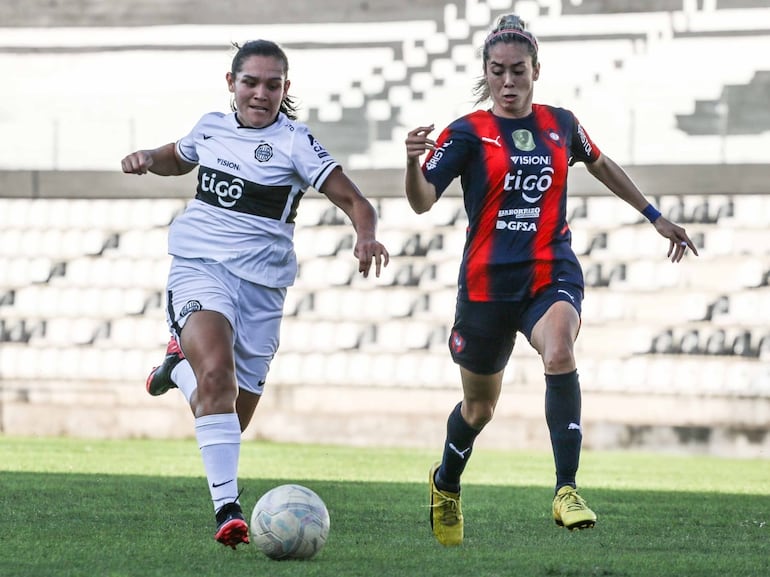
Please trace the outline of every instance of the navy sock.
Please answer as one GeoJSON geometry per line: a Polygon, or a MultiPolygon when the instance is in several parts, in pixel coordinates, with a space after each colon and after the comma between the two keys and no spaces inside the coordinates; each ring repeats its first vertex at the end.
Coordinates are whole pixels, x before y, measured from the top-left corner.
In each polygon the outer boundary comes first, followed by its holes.
{"type": "Polygon", "coordinates": [[[460,478],[471,455],[474,440],[481,431],[473,428],[465,421],[461,414],[461,403],[458,403],[447,419],[447,433],[441,465],[437,472],[435,481],[439,489],[452,492],[460,492],[460,478]]]}
{"type": "Polygon", "coordinates": [[[576,476],[578,468],[582,441],[581,412],[581,394],[577,371],[576,370],[569,373],[556,375],[545,375],[546,383],[545,408],[546,421],[549,428],[551,442],[556,470],[556,489],[566,485],[576,486],[576,476]]]}

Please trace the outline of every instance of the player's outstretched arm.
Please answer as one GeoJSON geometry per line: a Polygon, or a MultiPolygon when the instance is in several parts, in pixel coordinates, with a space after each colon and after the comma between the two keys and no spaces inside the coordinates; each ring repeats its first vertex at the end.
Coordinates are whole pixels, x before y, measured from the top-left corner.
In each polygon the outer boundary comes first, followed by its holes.
{"type": "Polygon", "coordinates": [[[389,262],[389,254],[386,248],[376,238],[377,214],[371,203],[365,198],[357,187],[340,168],[335,168],[323,183],[320,190],[349,217],[357,234],[357,238],[354,250],[354,255],[359,261],[359,271],[366,278],[369,274],[372,264],[375,263],[375,276],[380,277],[382,266],[387,266],[389,262]]]}
{"type": "Polygon", "coordinates": [[[670,245],[667,255],[673,262],[680,262],[688,248],[698,255],[697,248],[686,232],[684,228],[670,221],[659,213],[650,203],[641,191],[622,168],[606,155],[602,154],[595,162],[586,164],[588,171],[618,197],[622,199],[648,218],[653,224],[658,233],[669,240],[670,245]]]}
{"type": "Polygon", "coordinates": [[[169,143],[155,149],[147,150],[139,150],[128,155],[122,159],[121,166],[124,173],[141,175],[149,172],[163,176],[172,176],[185,174],[191,171],[197,165],[183,161],[177,154],[175,143],[169,143]]]}

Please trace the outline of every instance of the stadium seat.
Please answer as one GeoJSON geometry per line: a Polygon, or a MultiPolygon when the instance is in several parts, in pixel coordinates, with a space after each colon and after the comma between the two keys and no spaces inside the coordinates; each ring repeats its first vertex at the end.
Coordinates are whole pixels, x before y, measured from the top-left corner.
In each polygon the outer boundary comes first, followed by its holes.
{"type": "MultiPolygon", "coordinates": [[[[648,426],[660,398],[703,408],[701,418],[717,420],[708,401],[750,400],[759,406],[770,397],[770,294],[769,196],[752,189],[770,148],[769,116],[760,110],[769,97],[766,55],[770,8],[758,0],[736,2],[487,0],[462,3],[412,3],[407,21],[376,19],[388,7],[368,2],[372,21],[327,27],[296,21],[296,12],[265,7],[285,24],[263,26],[265,34],[285,43],[291,62],[292,93],[298,98],[301,118],[338,161],[377,191],[404,166],[404,137],[409,128],[434,122],[437,130],[474,107],[472,90],[481,70],[480,47],[495,16],[514,9],[523,13],[541,39],[537,100],[572,109],[603,152],[651,180],[644,190],[665,215],[685,226],[701,252],[674,265],[665,258],[668,245],[638,212],[597,185],[585,185],[581,166],[572,171],[567,209],[574,248],[583,266],[587,286],[577,350],[582,389],[604,401],[641,407],[628,426],[648,426]],[[679,191],[667,165],[683,165],[699,183],[699,164],[746,171],[745,178],[703,183],[703,190],[679,191]],[[726,42],[735,55],[729,67],[714,68],[724,57],[726,42]],[[328,82],[328,62],[337,63],[335,82],[328,82]]],[[[47,35],[22,21],[44,17],[21,9],[7,13],[14,49],[0,55],[0,74],[27,81],[9,84],[0,96],[0,109],[14,110],[14,118],[0,118],[6,144],[0,163],[10,174],[0,202],[0,375],[6,395],[56,408],[83,405],[167,407],[142,391],[147,370],[161,359],[168,335],[163,315],[168,225],[194,195],[194,184],[183,197],[163,197],[168,181],[150,176],[151,185],[128,176],[117,191],[94,185],[102,172],[119,172],[119,159],[129,150],[172,140],[188,132],[203,110],[228,109],[223,86],[199,82],[180,102],[169,67],[185,78],[220,75],[229,65],[226,49],[232,26],[156,27],[137,21],[150,3],[136,5],[125,28],[95,30],[67,3],[52,4],[46,14],[66,15],[66,24],[47,35]],[[107,71],[96,89],[87,81],[96,69],[107,71]],[[52,175],[65,184],[50,197],[52,175]],[[51,102],[47,85],[65,86],[51,102]],[[98,151],[85,144],[99,137],[98,151]]],[[[460,394],[459,372],[447,351],[467,222],[457,181],[426,214],[414,214],[404,196],[398,184],[370,197],[379,215],[378,236],[391,251],[392,262],[379,278],[362,279],[352,253],[354,234],[346,214],[313,189],[300,202],[295,239],[300,271],[295,286],[288,288],[280,349],[268,379],[269,399],[294,411],[301,390],[324,396],[327,387],[350,392],[351,412],[385,399],[388,392],[410,404],[405,410],[424,415],[427,394],[460,394]]],[[[520,336],[504,377],[506,394],[541,394],[543,362],[520,336]]],[[[307,13],[308,21],[357,13],[341,1],[307,13]]],[[[737,409],[731,428],[745,418],[737,409]]]]}
{"type": "Polygon", "coordinates": [[[297,281],[297,285],[305,289],[317,287],[322,288],[330,286],[342,286],[349,285],[352,281],[357,270],[357,261],[354,261],[351,253],[349,259],[333,258],[316,258],[304,261],[299,264],[299,269],[297,281]]]}
{"type": "Polygon", "coordinates": [[[0,257],[0,289],[5,288],[12,288],[25,286],[31,284],[46,282],[49,278],[53,264],[51,259],[43,256],[31,258],[10,256],[0,257]]]}

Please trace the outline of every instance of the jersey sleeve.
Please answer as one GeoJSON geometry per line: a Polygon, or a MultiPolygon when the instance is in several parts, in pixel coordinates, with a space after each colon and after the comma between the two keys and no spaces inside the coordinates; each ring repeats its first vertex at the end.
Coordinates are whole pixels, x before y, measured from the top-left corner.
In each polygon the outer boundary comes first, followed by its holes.
{"type": "Polygon", "coordinates": [[[294,127],[295,135],[293,143],[292,157],[295,168],[300,178],[308,185],[319,191],[332,170],[340,165],[314,136],[306,125],[299,123],[290,125],[294,127]]]}
{"type": "Polygon", "coordinates": [[[442,195],[454,179],[462,174],[467,162],[477,145],[477,138],[462,127],[459,121],[455,121],[441,132],[436,142],[436,148],[429,152],[422,166],[422,170],[428,182],[434,186],[438,197],[442,195]]]}
{"type": "Polygon", "coordinates": [[[569,164],[571,166],[577,162],[592,163],[596,161],[601,156],[601,152],[592,140],[577,118],[572,114],[573,124],[573,131],[571,140],[571,144],[569,164]]]}
{"type": "Polygon", "coordinates": [[[205,122],[208,114],[202,117],[188,134],[177,141],[175,146],[177,154],[184,160],[192,164],[199,164],[199,157],[195,143],[196,137],[200,135],[201,131],[201,127],[205,122]]]}

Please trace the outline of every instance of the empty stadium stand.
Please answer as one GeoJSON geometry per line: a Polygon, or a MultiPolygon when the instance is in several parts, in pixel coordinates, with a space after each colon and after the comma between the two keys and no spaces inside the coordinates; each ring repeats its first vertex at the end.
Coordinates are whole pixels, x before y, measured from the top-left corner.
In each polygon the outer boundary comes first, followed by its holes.
{"type": "MultiPolygon", "coordinates": [[[[192,195],[194,178],[129,177],[118,173],[119,158],[136,147],[157,145],[182,136],[205,110],[228,109],[223,75],[230,63],[230,42],[260,35],[280,41],[290,54],[292,87],[315,134],[343,163],[379,211],[381,236],[394,258],[380,279],[360,279],[352,252],[354,237],[343,213],[312,191],[302,201],[295,233],[300,275],[288,294],[281,342],[258,418],[248,435],[276,440],[379,443],[385,421],[399,444],[438,446],[447,410],[459,395],[458,375],[445,347],[454,309],[456,277],[466,226],[461,198],[453,188],[428,214],[413,215],[402,196],[403,135],[409,127],[434,121],[438,127],[472,108],[471,88],[480,70],[477,48],[495,15],[515,9],[527,17],[541,40],[542,73],[536,99],[573,109],[603,150],[622,163],[667,216],[687,226],[702,255],[674,266],[666,260],[667,245],[637,213],[606,193],[579,167],[571,175],[570,224],[588,284],[578,350],[588,447],[635,447],[675,438],[669,449],[766,457],[770,448],[770,243],[768,72],[770,68],[770,6],[755,0],[473,0],[378,3],[335,0],[311,11],[306,3],[189,2],[12,0],[0,6],[0,74],[10,79],[0,96],[0,419],[0,433],[93,436],[188,436],[190,416],[177,394],[152,399],[142,389],[147,370],[160,361],[168,336],[163,314],[167,226],[192,195]]],[[[542,419],[542,364],[522,337],[518,340],[488,445],[543,446],[548,442],[542,419]]]]}
{"type": "Polygon", "coordinates": [[[696,100],[694,113],[688,115],[677,115],[678,128],[691,135],[752,135],[770,131],[770,112],[767,105],[770,100],[770,70],[756,72],[748,84],[742,85],[728,85],[723,88],[720,97],[715,100],[696,100]]]}
{"type": "MultiPolygon", "coordinates": [[[[571,202],[572,228],[604,240],[577,249],[586,272],[587,292],[577,352],[588,416],[609,429],[598,443],[622,443],[615,426],[635,417],[622,409],[617,417],[591,411],[592,400],[618,394],[621,403],[656,403],[662,397],[736,406],[749,402],[770,405],[770,250],[753,212],[766,206],[765,195],[688,195],[661,197],[659,204],[668,215],[682,219],[698,237],[701,254],[675,266],[665,259],[666,243],[635,214],[603,196],[575,196],[571,202]]],[[[45,405],[71,411],[85,400],[99,410],[119,397],[128,411],[161,411],[148,404],[142,385],[146,370],[159,361],[167,338],[162,297],[168,263],[165,247],[166,224],[184,207],[184,199],[1,199],[0,214],[5,215],[0,233],[0,380],[4,412],[34,411],[45,405]],[[66,234],[83,237],[77,242],[62,242],[66,234]]],[[[343,214],[320,196],[303,199],[296,237],[300,266],[297,284],[289,290],[281,346],[268,382],[271,402],[283,403],[289,391],[303,399],[307,390],[326,386],[334,394],[385,398],[395,390],[405,399],[431,391],[441,396],[456,396],[457,376],[446,349],[454,306],[457,266],[464,235],[461,199],[453,194],[442,200],[435,215],[412,215],[402,198],[377,197],[381,233],[394,257],[380,279],[360,279],[352,253],[352,236],[343,214]]],[[[505,378],[505,394],[520,401],[542,390],[542,366],[521,338],[505,378]]],[[[761,417],[741,414],[734,422],[720,426],[761,428],[761,417]]],[[[79,434],[54,418],[55,432],[79,434]]],[[[679,419],[663,413],[653,420],[658,424],[679,419]]],[[[708,426],[707,418],[690,417],[690,425],[708,426]]],[[[27,430],[11,418],[5,430],[27,430]]],[[[130,434],[151,435],[141,423],[130,434]]]]}
{"type": "Polygon", "coordinates": [[[106,170],[129,149],[172,140],[186,133],[205,110],[228,110],[228,96],[222,76],[229,66],[231,43],[259,35],[280,41],[290,54],[293,91],[301,106],[300,118],[310,123],[317,137],[348,167],[360,169],[400,167],[403,137],[409,128],[433,121],[439,128],[473,107],[472,87],[480,71],[478,51],[491,21],[499,14],[515,9],[528,16],[540,41],[541,77],[537,85],[536,100],[573,109],[601,148],[626,164],[650,164],[766,162],[770,141],[770,120],[766,107],[770,61],[770,8],[763,2],[662,1],[573,2],[569,0],[472,0],[441,3],[423,1],[398,5],[337,1],[299,17],[303,4],[271,7],[232,1],[225,10],[203,2],[154,4],[84,0],[80,2],[4,3],[0,44],[0,73],[9,78],[25,78],[24,82],[10,83],[0,95],[0,129],[9,137],[0,143],[0,168],[106,170]],[[46,97],[51,85],[58,87],[56,99],[46,97]],[[100,70],[99,82],[93,82],[94,70],[100,70]],[[271,24],[248,25],[252,20],[271,24]],[[177,97],[183,85],[185,98],[177,97]]]}

